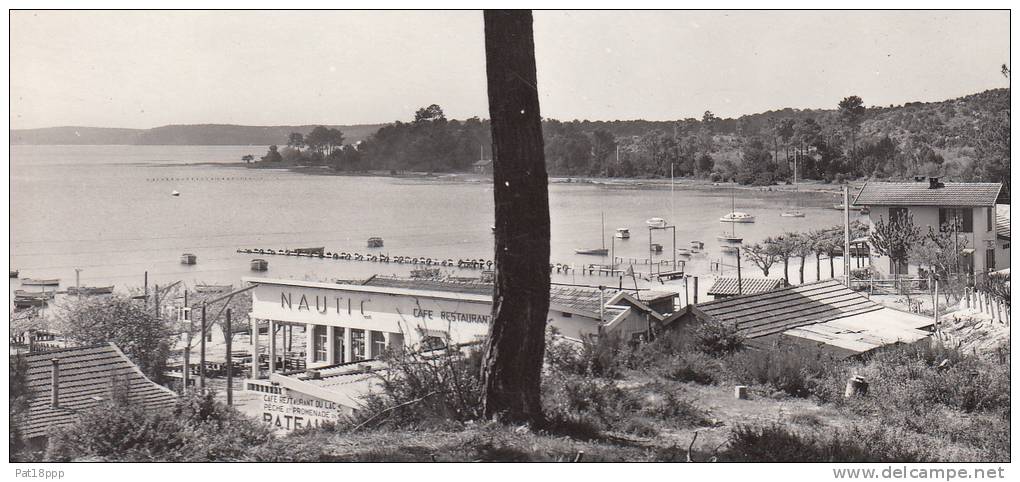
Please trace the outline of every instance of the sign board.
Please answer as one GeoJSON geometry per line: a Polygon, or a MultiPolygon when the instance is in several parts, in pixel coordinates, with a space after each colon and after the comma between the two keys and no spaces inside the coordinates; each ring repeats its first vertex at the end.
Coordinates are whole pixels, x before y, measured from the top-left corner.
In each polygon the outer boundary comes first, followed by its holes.
{"type": "Polygon", "coordinates": [[[260,403],[261,419],[274,428],[289,431],[309,427],[318,427],[325,423],[337,423],[345,415],[349,414],[350,410],[336,403],[303,394],[292,392],[288,394],[276,394],[262,393],[260,403]]]}

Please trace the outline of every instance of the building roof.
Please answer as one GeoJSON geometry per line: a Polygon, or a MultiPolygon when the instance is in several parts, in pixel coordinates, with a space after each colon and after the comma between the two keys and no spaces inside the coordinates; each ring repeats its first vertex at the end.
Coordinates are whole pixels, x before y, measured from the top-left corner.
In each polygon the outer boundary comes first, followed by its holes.
{"type": "Polygon", "coordinates": [[[553,285],[550,289],[550,304],[573,309],[584,313],[593,314],[597,317],[602,299],[608,301],[614,293],[607,290],[603,297],[602,293],[598,289],[582,287],[566,287],[553,285]]]}
{"type": "Polygon", "coordinates": [[[998,204],[996,207],[996,217],[995,224],[997,237],[1006,239],[1010,239],[1010,205],[1006,204],[998,204]]]}
{"type": "Polygon", "coordinates": [[[796,338],[805,343],[813,343],[823,350],[849,356],[867,352],[884,346],[901,343],[911,344],[926,338],[931,334],[923,329],[933,323],[931,318],[883,307],[882,309],[859,314],[826,322],[803,326],[784,331],[783,336],[796,338]]]}
{"type": "Polygon", "coordinates": [[[712,320],[735,327],[740,334],[747,338],[754,338],[773,334],[801,326],[819,323],[856,314],[882,309],[882,306],[849,289],[836,280],[827,280],[762,293],[737,296],[696,305],[693,310],[699,318],[712,320]]]}
{"type": "Polygon", "coordinates": [[[867,206],[871,205],[888,206],[994,206],[1002,188],[1002,183],[975,183],[945,182],[943,187],[931,189],[929,182],[866,182],[853,202],[854,205],[867,206]]]}
{"type": "Polygon", "coordinates": [[[125,386],[129,403],[140,404],[147,409],[167,408],[174,404],[176,395],[168,389],[151,381],[112,343],[100,345],[31,353],[23,355],[27,363],[26,386],[29,408],[19,425],[23,436],[29,438],[46,435],[49,430],[73,423],[80,413],[110,399],[112,390],[125,386]],[[51,399],[53,358],[59,360],[59,383],[58,408],[53,408],[51,399]]]}
{"type": "Polygon", "coordinates": [[[753,294],[782,288],[785,284],[783,279],[759,278],[742,278],[740,281],[740,288],[738,291],[738,280],[734,277],[721,277],[716,279],[707,294],[714,296],[725,296],[743,294],[753,294]]]}
{"type": "Polygon", "coordinates": [[[383,276],[374,276],[357,284],[365,286],[372,286],[422,290],[442,292],[466,293],[491,296],[493,292],[493,283],[471,282],[465,282],[445,280],[402,278],[383,276]]]}

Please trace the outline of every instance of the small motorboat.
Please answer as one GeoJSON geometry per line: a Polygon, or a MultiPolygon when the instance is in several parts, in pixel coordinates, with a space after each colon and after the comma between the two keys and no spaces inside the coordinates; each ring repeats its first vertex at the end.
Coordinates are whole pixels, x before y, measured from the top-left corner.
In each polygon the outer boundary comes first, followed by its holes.
{"type": "Polygon", "coordinates": [[[721,246],[720,247],[720,251],[724,253],[728,253],[730,254],[738,252],[740,246],[736,245],[723,245],[721,246]]]}
{"type": "Polygon", "coordinates": [[[91,295],[110,294],[114,291],[114,286],[104,286],[100,287],[68,287],[67,292],[70,295],[91,295]]]}
{"type": "Polygon", "coordinates": [[[657,217],[653,217],[646,220],[646,224],[651,227],[658,228],[662,228],[666,226],[666,221],[662,218],[657,217]]]}
{"type": "Polygon", "coordinates": [[[22,286],[58,286],[60,279],[40,279],[26,278],[21,281],[22,286]]]}
{"type": "Polygon", "coordinates": [[[228,285],[201,284],[196,284],[193,290],[197,293],[211,293],[228,292],[232,290],[233,286],[228,284],[228,285]]]}
{"type": "Polygon", "coordinates": [[[197,255],[190,253],[181,254],[180,263],[186,265],[195,265],[197,262],[197,255]]]}
{"type": "Polygon", "coordinates": [[[384,246],[384,240],[380,237],[369,237],[367,243],[367,248],[380,248],[384,246]]]}
{"type": "Polygon", "coordinates": [[[609,252],[609,248],[593,248],[589,249],[575,249],[575,254],[584,255],[589,255],[606,256],[609,252]]]}
{"type": "Polygon", "coordinates": [[[622,239],[629,239],[630,237],[630,232],[628,228],[617,228],[614,236],[617,238],[622,239]]]}
{"type": "Polygon", "coordinates": [[[801,211],[784,211],[781,215],[781,217],[788,217],[801,218],[805,217],[805,213],[801,211]]]}
{"type": "Polygon", "coordinates": [[[677,255],[683,257],[688,257],[692,255],[692,253],[690,249],[684,248],[678,248],[677,251],[677,255]]]}
{"type": "Polygon", "coordinates": [[[662,245],[657,243],[654,243],[650,245],[651,250],[655,253],[660,253],[664,250],[662,245]]]}
{"type": "Polygon", "coordinates": [[[696,241],[691,241],[689,245],[690,247],[690,251],[693,253],[697,253],[703,250],[704,248],[704,243],[700,241],[694,240],[696,241]]]}
{"type": "Polygon", "coordinates": [[[176,191],[178,190],[174,190],[171,192],[171,196],[175,197],[179,197],[180,196],[180,192],[176,191]]]}
{"type": "Polygon", "coordinates": [[[14,294],[15,298],[35,298],[54,299],[56,291],[34,291],[18,290],[14,290],[14,294]]]}
{"type": "Polygon", "coordinates": [[[720,218],[720,222],[743,223],[755,223],[755,217],[747,213],[739,212],[734,211],[720,218]]]}
{"type": "Polygon", "coordinates": [[[268,267],[268,262],[263,259],[253,259],[250,263],[250,269],[253,271],[262,272],[267,271],[268,267]]]}
{"type": "Polygon", "coordinates": [[[10,277],[11,279],[15,279],[19,277],[19,271],[17,270],[10,270],[10,277]]]}
{"type": "Polygon", "coordinates": [[[738,244],[742,242],[743,238],[730,234],[723,233],[717,236],[718,241],[726,243],[733,243],[738,244]]]}

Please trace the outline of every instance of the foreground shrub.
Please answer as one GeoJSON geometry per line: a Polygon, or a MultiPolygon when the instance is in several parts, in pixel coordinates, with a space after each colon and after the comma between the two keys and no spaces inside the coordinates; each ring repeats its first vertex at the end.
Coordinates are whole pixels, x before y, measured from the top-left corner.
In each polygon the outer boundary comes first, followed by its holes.
{"type": "Polygon", "coordinates": [[[479,346],[464,349],[448,347],[438,351],[421,353],[406,349],[386,353],[383,358],[388,364],[386,369],[377,373],[375,377],[379,387],[365,398],[364,406],[348,423],[347,427],[370,428],[386,427],[393,428],[433,428],[480,418],[482,404],[480,372],[482,354],[479,346]]]}
{"type": "Polygon", "coordinates": [[[792,347],[777,346],[771,349],[745,350],[731,356],[728,360],[728,366],[737,380],[743,383],[752,383],[773,388],[793,396],[802,397],[810,396],[815,388],[826,375],[832,372],[836,364],[835,360],[815,351],[792,347]]]}
{"type": "Polygon", "coordinates": [[[838,429],[825,436],[817,433],[799,434],[777,424],[767,425],[737,425],[732,431],[723,456],[725,460],[748,462],[919,462],[928,460],[926,456],[904,447],[900,439],[888,430],[881,428],[864,428],[838,429]]]}
{"type": "Polygon", "coordinates": [[[571,341],[559,336],[555,329],[550,329],[546,338],[546,352],[545,359],[548,366],[551,370],[574,375],[581,375],[617,379],[622,377],[623,371],[628,364],[632,350],[622,339],[618,334],[605,334],[601,336],[589,335],[583,336],[579,342],[571,341]]]}
{"type": "Polygon", "coordinates": [[[214,400],[211,395],[183,397],[171,410],[150,410],[136,404],[128,405],[118,402],[111,402],[83,413],[76,423],[57,430],[52,434],[46,456],[47,461],[65,461],[81,459],[95,459],[117,461],[163,461],[186,462],[249,460],[274,451],[268,448],[274,441],[270,428],[214,400]]]}

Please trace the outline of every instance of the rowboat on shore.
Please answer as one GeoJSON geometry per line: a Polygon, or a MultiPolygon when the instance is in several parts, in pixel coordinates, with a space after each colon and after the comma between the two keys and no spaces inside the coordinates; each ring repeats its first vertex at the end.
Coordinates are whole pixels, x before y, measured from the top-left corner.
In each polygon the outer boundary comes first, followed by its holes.
{"type": "Polygon", "coordinates": [[[16,309],[21,309],[35,307],[45,307],[47,304],[47,299],[38,297],[14,297],[13,303],[16,309]]]}
{"type": "Polygon", "coordinates": [[[231,290],[233,286],[229,284],[225,285],[205,284],[195,284],[195,293],[208,293],[227,292],[231,290]]]}
{"type": "Polygon", "coordinates": [[[114,291],[114,286],[91,287],[68,287],[67,292],[70,295],[84,295],[88,296],[91,295],[110,294],[114,291]]]}
{"type": "Polygon", "coordinates": [[[15,290],[14,293],[15,298],[35,298],[54,299],[55,295],[55,291],[37,291],[15,290]]]}
{"type": "Polygon", "coordinates": [[[21,281],[22,286],[58,286],[60,281],[59,279],[42,279],[26,278],[21,281]]]}

